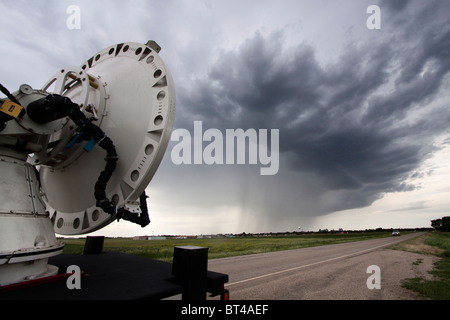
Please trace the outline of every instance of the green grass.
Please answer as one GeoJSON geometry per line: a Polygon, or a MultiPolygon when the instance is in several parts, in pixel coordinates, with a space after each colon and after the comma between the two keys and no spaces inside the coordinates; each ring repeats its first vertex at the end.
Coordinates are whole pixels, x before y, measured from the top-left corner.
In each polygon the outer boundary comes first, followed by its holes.
{"type": "MultiPolygon", "coordinates": [[[[417,277],[404,280],[403,286],[408,289],[419,293],[424,299],[439,300],[450,300],[450,233],[442,233],[434,232],[429,234],[424,239],[424,244],[442,249],[438,255],[441,259],[436,262],[433,269],[430,273],[434,276],[434,280],[427,280],[417,277]]],[[[430,252],[422,252],[426,254],[430,252]]]]}
{"type": "Polygon", "coordinates": [[[426,238],[425,243],[429,245],[438,247],[439,248],[445,250],[442,254],[443,257],[450,257],[450,233],[442,233],[444,232],[438,233],[437,232],[431,234],[426,238]]]}
{"type": "MultiPolygon", "coordinates": [[[[276,235],[264,237],[255,237],[249,236],[229,238],[197,239],[179,239],[153,240],[135,240],[128,238],[105,238],[103,249],[105,251],[116,251],[134,255],[142,256],[154,259],[168,262],[172,262],[174,246],[190,245],[204,247],[208,247],[208,258],[210,259],[267,252],[294,249],[347,242],[364,240],[390,236],[390,232],[362,232],[360,233],[338,234],[303,234],[284,236],[276,235]]],[[[85,239],[62,239],[65,244],[64,253],[68,253],[83,254],[85,239]]]]}

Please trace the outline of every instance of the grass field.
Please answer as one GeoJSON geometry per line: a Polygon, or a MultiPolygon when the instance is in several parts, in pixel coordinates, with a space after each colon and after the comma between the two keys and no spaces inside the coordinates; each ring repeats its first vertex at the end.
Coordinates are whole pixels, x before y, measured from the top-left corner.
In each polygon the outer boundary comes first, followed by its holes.
{"type": "MultiPolygon", "coordinates": [[[[316,246],[385,237],[391,236],[391,232],[362,232],[360,233],[336,234],[335,233],[325,234],[272,235],[273,236],[258,237],[246,236],[229,238],[197,239],[179,239],[153,240],[134,240],[130,238],[105,238],[103,251],[116,251],[150,258],[168,262],[172,262],[174,246],[190,245],[204,247],[208,247],[208,258],[210,259],[274,251],[295,249],[316,246]]],[[[85,239],[62,239],[65,244],[64,253],[74,253],[81,254],[83,251],[85,239]]]]}

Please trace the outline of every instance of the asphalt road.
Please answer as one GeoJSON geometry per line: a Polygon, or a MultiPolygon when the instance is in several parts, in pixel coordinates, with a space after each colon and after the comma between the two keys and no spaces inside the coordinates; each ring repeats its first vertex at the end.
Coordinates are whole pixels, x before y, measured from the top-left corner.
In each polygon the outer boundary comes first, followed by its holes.
{"type": "Polygon", "coordinates": [[[392,300],[417,299],[417,295],[401,287],[401,279],[425,275],[435,261],[435,257],[395,250],[384,249],[387,246],[419,236],[423,233],[415,233],[401,236],[315,247],[300,249],[209,260],[208,265],[208,270],[229,274],[229,281],[225,287],[230,290],[230,299],[235,300],[369,300],[392,300]],[[373,271],[372,266],[377,266],[379,271],[373,271]]]}

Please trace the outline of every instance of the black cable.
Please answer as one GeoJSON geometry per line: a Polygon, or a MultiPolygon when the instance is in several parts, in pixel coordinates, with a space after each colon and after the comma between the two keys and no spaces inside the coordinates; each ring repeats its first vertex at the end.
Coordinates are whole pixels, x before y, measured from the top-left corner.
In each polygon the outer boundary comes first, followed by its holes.
{"type": "Polygon", "coordinates": [[[106,212],[110,214],[115,214],[115,207],[106,196],[106,186],[111,177],[115,170],[118,159],[115,148],[112,141],[109,137],[105,136],[98,144],[108,153],[105,159],[106,163],[104,171],[101,172],[95,185],[95,189],[94,194],[97,201],[97,205],[101,208],[106,212]]]}
{"type": "Polygon", "coordinates": [[[19,101],[9,92],[7,88],[5,88],[1,83],[0,86],[0,91],[8,97],[8,99],[9,99],[13,102],[19,105],[20,105],[19,101]]]}
{"type": "Polygon", "coordinates": [[[68,116],[78,127],[83,134],[84,139],[89,140],[93,139],[100,147],[106,151],[106,155],[105,160],[106,162],[104,170],[100,173],[94,188],[94,194],[96,201],[96,205],[105,212],[113,216],[116,215],[117,219],[123,219],[140,225],[144,227],[150,223],[146,201],[145,191],[140,197],[140,203],[141,215],[131,212],[123,207],[118,209],[107,197],[106,192],[106,187],[116,168],[118,157],[113,141],[96,125],[91,121],[94,119],[88,119],[80,109],[79,105],[72,102],[69,98],[54,94],[50,94],[44,98],[34,101],[27,106],[28,116],[34,121],[41,123],[46,123],[68,116]]]}
{"type": "Polygon", "coordinates": [[[140,204],[141,214],[139,215],[138,213],[132,212],[129,211],[124,208],[119,208],[117,212],[117,220],[122,219],[138,224],[142,227],[143,227],[147,226],[150,222],[150,220],[148,214],[148,210],[146,202],[147,197],[144,190],[140,197],[140,204]]]}
{"type": "Polygon", "coordinates": [[[102,209],[107,213],[113,215],[116,213],[116,208],[106,196],[106,188],[107,184],[115,170],[118,159],[115,147],[111,139],[96,125],[91,121],[94,119],[88,119],[84,113],[80,109],[79,105],[73,102],[67,97],[55,94],[50,94],[45,97],[32,102],[27,106],[28,116],[35,122],[44,124],[68,116],[77,126],[83,134],[84,139],[89,140],[93,139],[99,146],[105,150],[107,154],[105,160],[106,161],[105,168],[100,174],[96,183],[94,193],[96,201],[96,205],[102,209]]]}
{"type": "MultiPolygon", "coordinates": [[[[92,123],[92,119],[88,119],[80,109],[78,105],[74,104],[76,106],[70,107],[71,111],[69,116],[81,129],[95,140],[101,148],[105,150],[107,154],[105,158],[106,163],[104,169],[100,174],[95,185],[94,195],[97,202],[96,205],[102,209],[107,213],[113,215],[116,213],[116,208],[106,196],[106,187],[115,170],[118,159],[115,147],[111,139],[96,125],[92,123]]],[[[66,99],[70,101],[67,97],[66,99]]]]}
{"type": "MultiPolygon", "coordinates": [[[[0,112],[0,131],[2,131],[6,126],[8,121],[14,119],[13,117],[3,112],[0,112]]],[[[7,96],[8,99],[17,104],[20,105],[19,101],[11,94],[7,88],[5,88],[1,83],[0,86],[0,91],[7,96]]],[[[4,103],[3,102],[0,104],[0,105],[4,103]]]]}

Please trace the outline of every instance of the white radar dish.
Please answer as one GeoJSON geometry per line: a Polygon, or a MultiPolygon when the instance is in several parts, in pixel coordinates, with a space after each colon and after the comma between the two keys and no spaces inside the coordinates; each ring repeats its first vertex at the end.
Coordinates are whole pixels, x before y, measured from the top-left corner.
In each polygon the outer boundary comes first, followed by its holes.
{"type": "MultiPolygon", "coordinates": [[[[170,139],[175,113],[175,92],[172,76],[158,53],[160,48],[153,42],[145,44],[129,42],[115,45],[100,51],[79,67],[62,68],[41,90],[67,97],[82,107],[84,113],[94,121],[114,143],[118,157],[117,166],[106,188],[106,194],[115,207],[139,210],[136,204],[150,182],[162,159],[170,139]]],[[[89,233],[104,227],[117,218],[97,207],[94,195],[94,186],[105,165],[105,150],[82,139],[76,140],[76,126],[70,121],[64,119],[56,122],[47,149],[29,156],[28,163],[38,166],[43,199],[56,233],[63,235],[73,235],[89,233]]]]}

